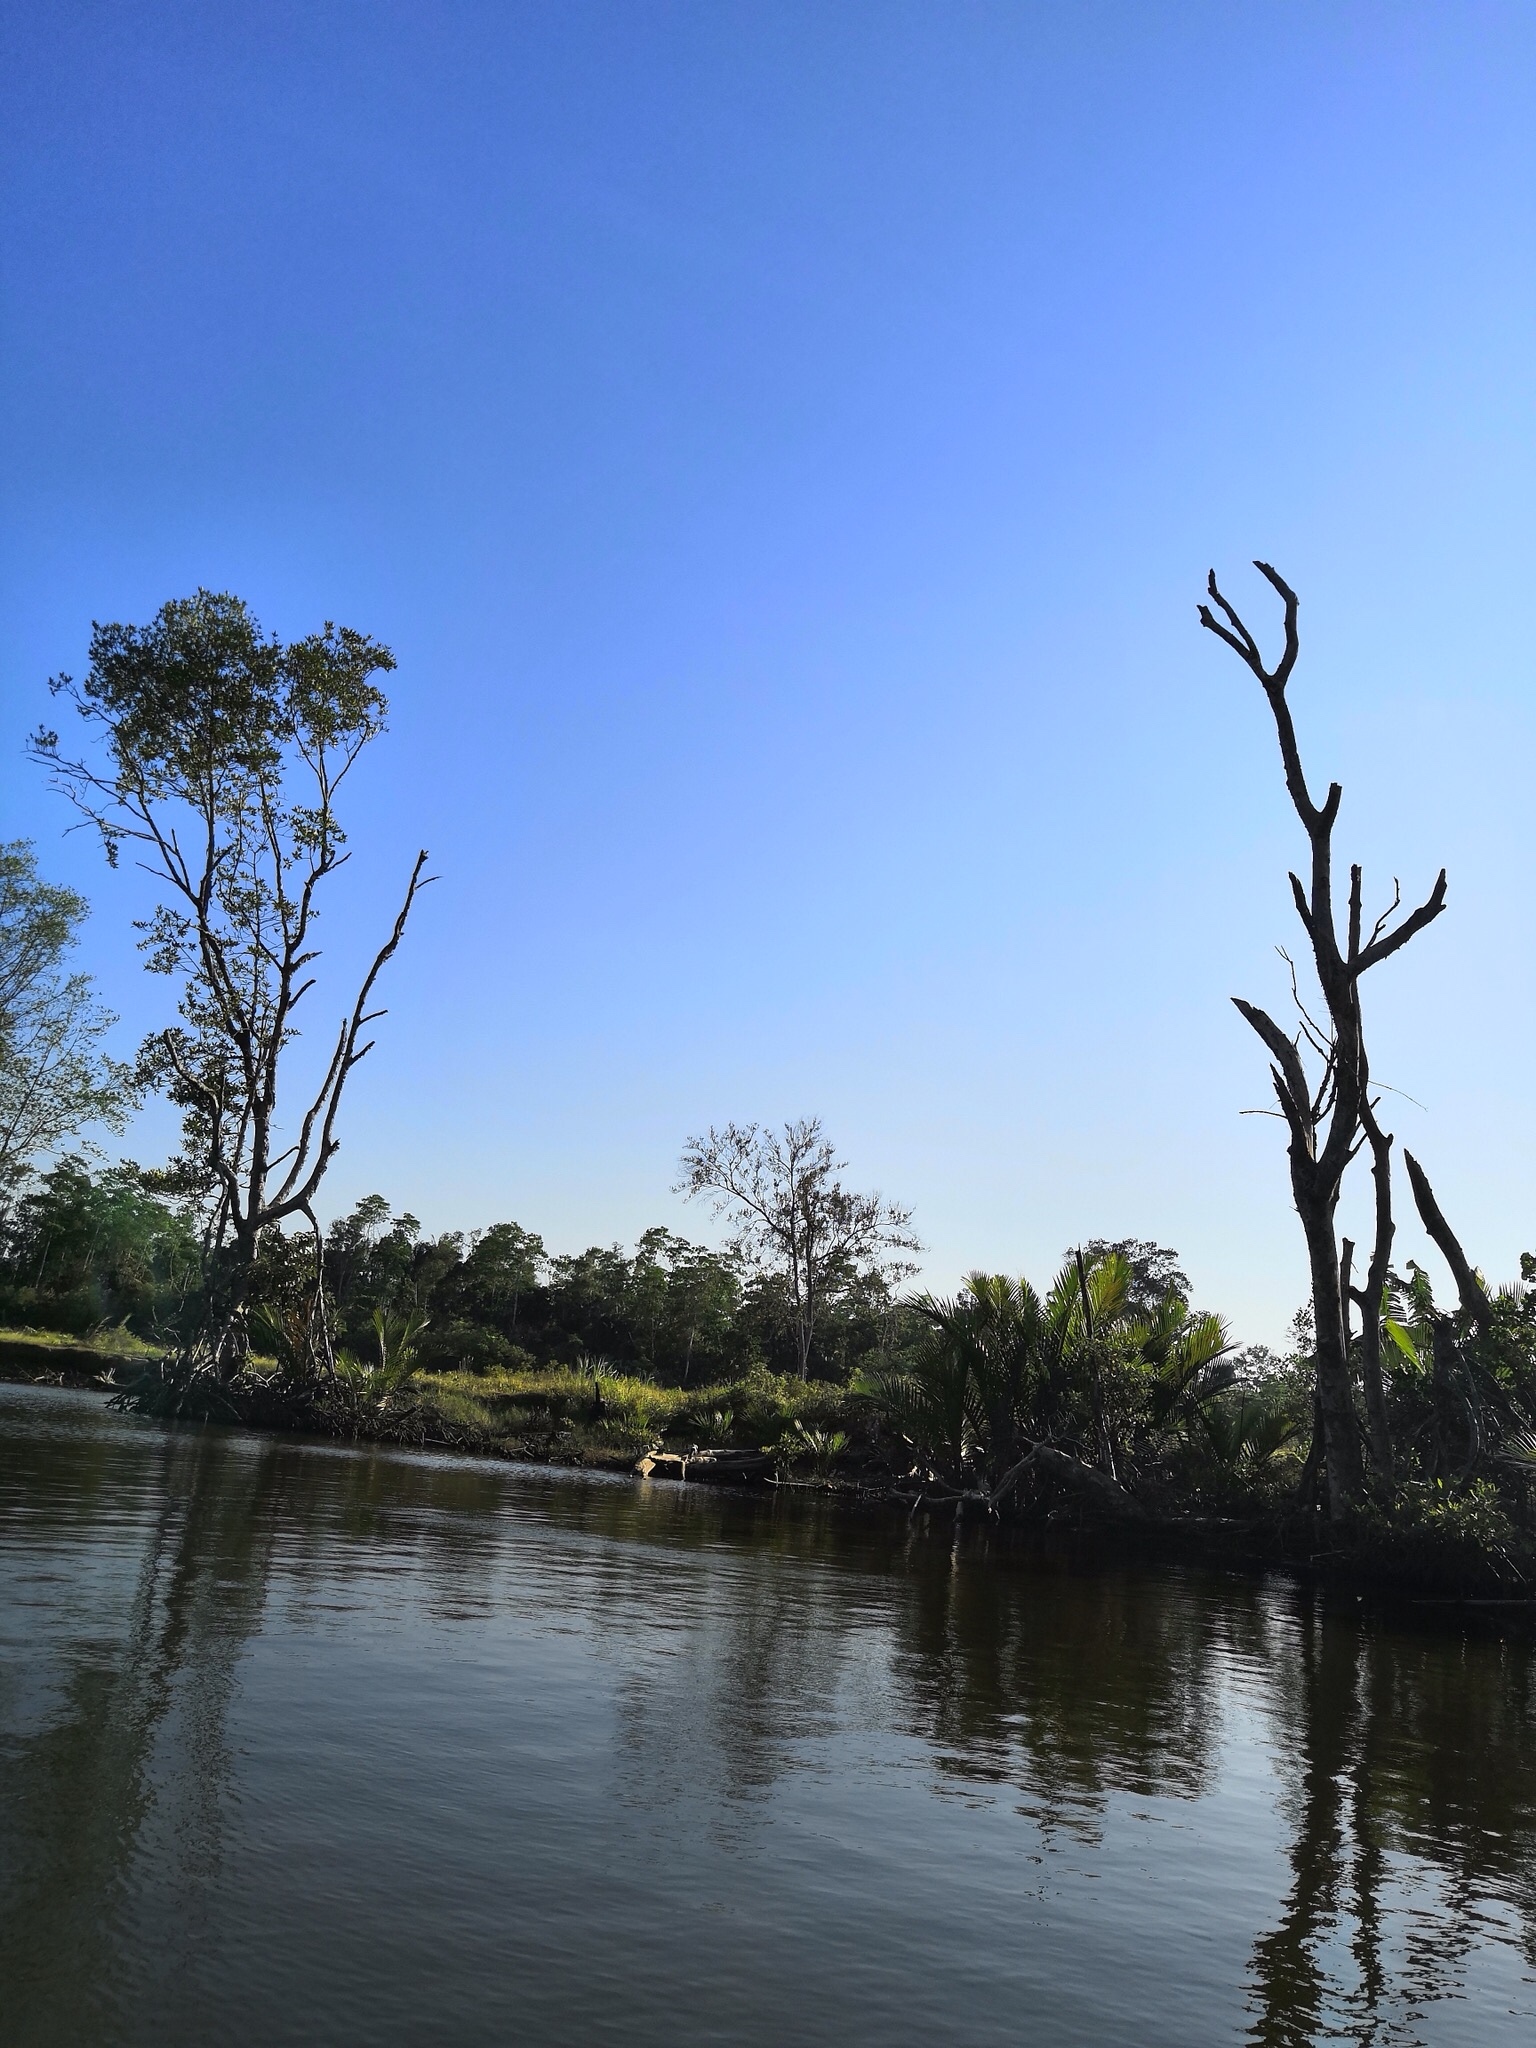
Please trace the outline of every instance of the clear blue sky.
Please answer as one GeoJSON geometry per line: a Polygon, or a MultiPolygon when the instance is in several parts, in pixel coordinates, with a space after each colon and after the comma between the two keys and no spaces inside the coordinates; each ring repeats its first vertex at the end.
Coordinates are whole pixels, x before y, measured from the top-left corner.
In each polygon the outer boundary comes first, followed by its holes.
{"type": "MultiPolygon", "coordinates": [[[[338,967],[380,929],[418,843],[441,872],[390,980],[391,1017],[350,1104],[332,1205],[375,1188],[437,1229],[515,1217],[566,1249],[667,1221],[709,1235],[668,1193],[682,1139],[711,1121],[820,1112],[864,1181],[914,1203],[936,1283],[977,1264],[1041,1273],[1079,1236],[1141,1233],[1171,1244],[1245,1337],[1275,1339],[1306,1286],[1277,1124],[1239,1112],[1265,1101],[1265,1062],[1227,996],[1284,1001],[1275,942],[1296,940],[1284,874],[1299,848],[1258,690],[1194,620],[1207,566],[1268,625],[1251,556],[1272,558],[1302,592],[1305,648],[1293,695],[1312,772],[1345,782],[1341,850],[1414,893],[1450,866],[1449,913],[1368,988],[1377,1072],[1413,1097],[1392,1109],[1478,1259],[1501,1276],[1536,1239],[1531,778],[1536,9],[1458,4],[647,4],[72,4],[0,7],[4,270],[0,580],[3,823],[95,899],[87,950],[132,1044],[166,1001],[133,954],[134,876],[109,877],[19,755],[54,669],[80,665],[91,618],[140,618],[199,584],[235,590],[285,636],[333,617],[387,638],[399,655],[393,727],[359,787],[358,857],[328,929],[338,967]]],[[[165,1144],[164,1112],[131,1141],[146,1158],[165,1144]]]]}

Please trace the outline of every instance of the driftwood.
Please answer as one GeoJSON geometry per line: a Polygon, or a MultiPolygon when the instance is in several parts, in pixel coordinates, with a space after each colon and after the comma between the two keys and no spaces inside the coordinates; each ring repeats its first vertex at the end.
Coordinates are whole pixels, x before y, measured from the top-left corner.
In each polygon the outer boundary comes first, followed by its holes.
{"type": "Polygon", "coordinates": [[[1044,1475],[1113,1522],[1146,1522],[1148,1509],[1111,1476],[1049,1444],[1037,1444],[1014,1467],[995,1492],[996,1501],[1004,1500],[1029,1470],[1044,1475]]]}
{"type": "MultiPolygon", "coordinates": [[[[914,1513],[921,1507],[950,1508],[962,1516],[969,1508],[994,1515],[1030,1471],[1042,1475],[1069,1493],[1101,1519],[1124,1523],[1151,1521],[1146,1506],[1109,1475],[1046,1443],[1035,1443],[993,1488],[959,1488],[942,1484],[924,1484],[913,1497],[897,1492],[895,1498],[905,1501],[914,1513]]],[[[775,1466],[770,1454],[750,1450],[708,1449],[683,1452],[655,1451],[639,1459],[633,1469],[641,1477],[718,1484],[753,1482],[767,1478],[775,1466]]]]}
{"type": "Polygon", "coordinates": [[[763,1477],[773,1468],[774,1460],[766,1453],[748,1450],[698,1450],[684,1453],[659,1451],[648,1454],[636,1463],[634,1470],[638,1476],[715,1483],[738,1483],[763,1477]]]}
{"type": "Polygon", "coordinates": [[[1037,1443],[1025,1453],[994,1488],[956,1488],[930,1485],[922,1488],[910,1502],[913,1514],[922,1506],[953,1507],[961,1515],[969,1505],[994,1514],[1028,1472],[1040,1472],[1061,1485],[1106,1519],[1127,1522],[1150,1520],[1146,1506],[1109,1475],[1046,1443],[1037,1443]]]}

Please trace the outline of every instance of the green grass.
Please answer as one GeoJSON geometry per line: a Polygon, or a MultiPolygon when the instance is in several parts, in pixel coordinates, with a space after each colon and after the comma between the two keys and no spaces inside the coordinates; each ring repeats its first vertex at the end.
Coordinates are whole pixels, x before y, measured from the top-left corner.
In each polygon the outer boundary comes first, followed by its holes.
{"type": "Polygon", "coordinates": [[[699,1388],[666,1388],[637,1377],[567,1367],[493,1372],[421,1374],[415,1383],[420,1397],[456,1427],[486,1441],[540,1455],[594,1464],[627,1465],[654,1448],[703,1446],[761,1449],[777,1443],[797,1420],[824,1428],[848,1424],[851,1403],[845,1390],[753,1371],[738,1381],[699,1388]]]}
{"type": "Polygon", "coordinates": [[[40,1354],[51,1351],[88,1352],[105,1360],[159,1356],[165,1348],[137,1337],[122,1326],[107,1325],[83,1334],[25,1327],[0,1330],[0,1347],[36,1350],[40,1354]]]}
{"type": "MultiPolygon", "coordinates": [[[[857,1427],[869,1414],[844,1389],[753,1370],[735,1381],[694,1388],[662,1387],[638,1376],[557,1366],[488,1372],[418,1373],[404,1396],[443,1418],[457,1438],[518,1455],[625,1470],[654,1448],[721,1448],[763,1450],[857,1427]]],[[[163,1350],[114,1325],[82,1335],[32,1329],[0,1330],[0,1366],[27,1378],[73,1367],[76,1372],[159,1356],[163,1350]]]]}

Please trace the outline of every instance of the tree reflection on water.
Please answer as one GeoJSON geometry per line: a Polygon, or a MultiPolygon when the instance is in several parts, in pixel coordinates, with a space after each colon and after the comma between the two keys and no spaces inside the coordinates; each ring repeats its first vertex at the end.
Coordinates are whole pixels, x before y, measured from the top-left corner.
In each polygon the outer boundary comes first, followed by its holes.
{"type": "Polygon", "coordinates": [[[46,1972],[55,2009],[49,2039],[109,2039],[134,1922],[133,1869],[150,1836],[175,1848],[163,1862],[176,1878],[168,1904],[192,1938],[221,1853],[222,1809],[231,1773],[224,1729],[239,1656],[262,1613],[272,1526],[281,1511],[281,1464],[268,1456],[233,1458],[213,1431],[158,1431],[123,1464],[121,1448],[95,1434],[8,1437],[4,1495],[7,1524],[25,1518],[28,1570],[11,1577],[12,1599],[51,1609],[53,1587],[73,1611],[72,1639],[44,1677],[41,1698],[16,1688],[0,1777],[0,1977],[16,2012],[34,1975],[46,1972]],[[80,1540],[99,1519],[133,1523],[126,1570],[103,1569],[80,1540]],[[61,1952],[71,1960],[66,1974],[53,1967],[61,1952]]]}
{"type": "Polygon", "coordinates": [[[1519,1940],[1530,1965],[1536,1966],[1536,1785],[1531,1657],[1528,1646],[1374,1627],[1328,1610],[1322,1599],[1302,1593],[1295,1598],[1295,1625],[1274,1640],[1269,1695],[1291,1829],[1291,1884],[1274,1927],[1257,1941],[1251,1966],[1257,2012],[1250,2039],[1266,2046],[1314,2041],[1327,2025],[1347,2038],[1371,2040],[1390,1991],[1399,2007],[1422,2008],[1456,1993],[1490,1924],[1519,1940]]]}

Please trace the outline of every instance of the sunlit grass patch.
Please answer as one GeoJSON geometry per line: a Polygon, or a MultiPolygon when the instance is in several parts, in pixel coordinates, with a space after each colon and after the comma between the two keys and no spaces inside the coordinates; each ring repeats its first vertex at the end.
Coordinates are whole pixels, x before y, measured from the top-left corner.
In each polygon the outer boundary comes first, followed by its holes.
{"type": "Polygon", "coordinates": [[[665,1387],[639,1376],[597,1368],[565,1367],[423,1374],[418,1382],[425,1397],[452,1423],[490,1441],[531,1444],[554,1454],[603,1463],[631,1462],[662,1444],[761,1449],[779,1442],[796,1423],[826,1429],[847,1419],[850,1399],[843,1389],[754,1371],[733,1382],[691,1388],[665,1387]]]}

